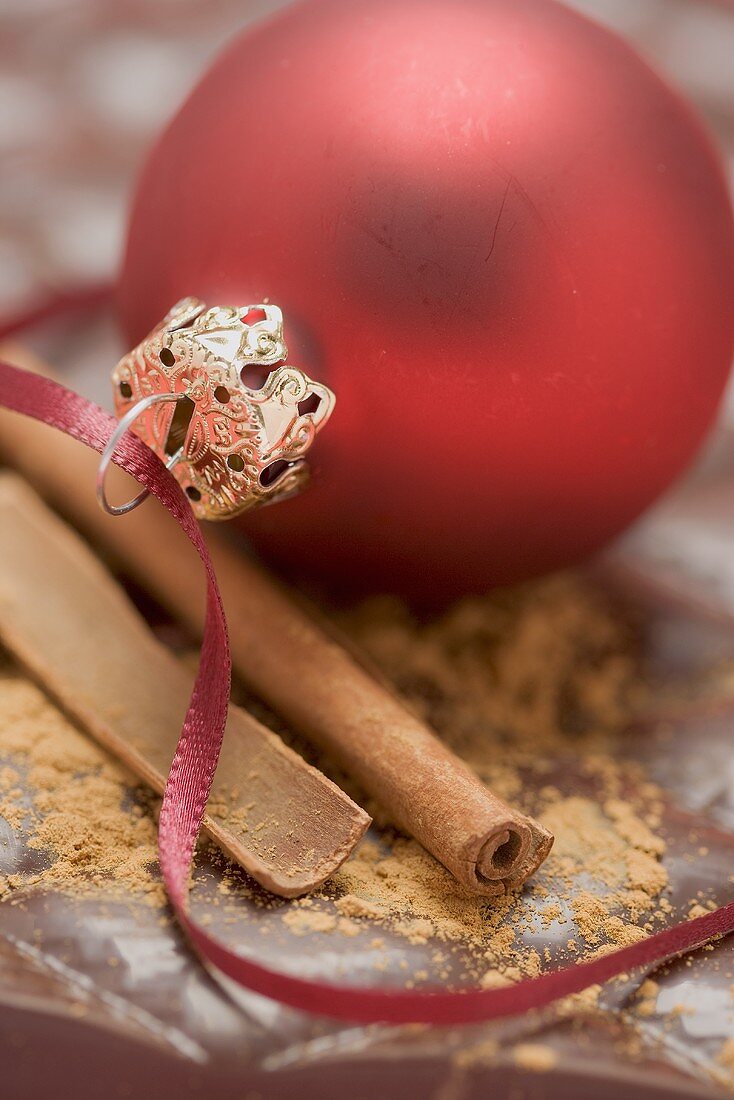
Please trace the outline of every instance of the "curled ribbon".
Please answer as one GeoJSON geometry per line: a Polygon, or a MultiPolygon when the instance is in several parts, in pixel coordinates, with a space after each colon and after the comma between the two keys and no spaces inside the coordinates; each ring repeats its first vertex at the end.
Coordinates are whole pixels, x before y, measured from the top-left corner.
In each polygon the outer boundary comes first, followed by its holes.
{"type": "MultiPolygon", "coordinates": [[[[112,460],[151,492],[176,519],[200,557],[207,579],[206,614],[198,673],[165,788],[159,823],[158,848],[161,872],[169,900],[186,935],[201,958],[244,987],[300,1010],[350,1021],[444,1025],[474,1022],[520,1015],[636,968],[650,967],[734,931],[734,902],[587,963],[579,963],[497,990],[474,989],[409,991],[346,986],[305,979],[265,966],[235,952],[209,934],[189,916],[187,902],[190,867],[221,749],[230,692],[231,664],[225,613],[212,562],[193,511],[176,480],[160,461],[136,436],[126,433],[112,460]]],[[[103,409],[61,385],[0,361],[0,406],[48,424],[101,453],[118,422],[103,409]]],[[[24,325],[7,325],[1,336],[24,325]]]]}

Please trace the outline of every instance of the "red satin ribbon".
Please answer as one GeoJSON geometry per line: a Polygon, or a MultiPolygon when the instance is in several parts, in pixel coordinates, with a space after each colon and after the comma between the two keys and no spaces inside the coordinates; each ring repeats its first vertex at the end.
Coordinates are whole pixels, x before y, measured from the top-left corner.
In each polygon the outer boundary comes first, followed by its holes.
{"type": "MultiPolygon", "coordinates": [[[[187,911],[188,876],[195,846],[219,756],[228,706],[231,664],[225,615],[213,567],[198,524],[178,483],[154,454],[136,437],[128,432],[120,444],[113,460],[158,498],[174,516],[200,556],[207,578],[206,618],[198,674],[166,785],[159,822],[159,860],[167,893],[183,929],[201,957],[242,986],[301,1010],[352,1021],[445,1025],[519,1015],[638,967],[649,967],[734,930],[734,902],[593,961],[577,964],[500,990],[430,991],[416,992],[341,986],[308,980],[269,968],[235,953],[193,921],[187,911]]],[[[104,410],[55,382],[0,362],[0,405],[51,425],[101,453],[117,422],[104,410]]]]}

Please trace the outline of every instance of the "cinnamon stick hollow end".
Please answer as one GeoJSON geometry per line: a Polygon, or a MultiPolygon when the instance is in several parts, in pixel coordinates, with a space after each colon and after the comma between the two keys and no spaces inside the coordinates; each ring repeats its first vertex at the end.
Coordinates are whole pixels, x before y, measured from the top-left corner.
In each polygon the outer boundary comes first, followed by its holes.
{"type": "Polygon", "coordinates": [[[459,783],[463,797],[450,807],[444,805],[426,831],[440,835],[420,837],[424,844],[435,852],[441,852],[439,858],[462,884],[473,893],[490,897],[503,895],[519,890],[541,865],[549,854],[554,841],[553,835],[538,822],[507,805],[483,785],[478,778],[470,774],[461,776],[458,767],[455,781],[459,783]]]}
{"type": "Polygon", "coordinates": [[[494,828],[479,841],[476,859],[470,862],[470,873],[472,877],[472,888],[483,893],[506,892],[519,889],[524,883],[543,863],[550,851],[554,840],[553,835],[535,820],[513,816],[507,823],[505,828],[494,828]]]}

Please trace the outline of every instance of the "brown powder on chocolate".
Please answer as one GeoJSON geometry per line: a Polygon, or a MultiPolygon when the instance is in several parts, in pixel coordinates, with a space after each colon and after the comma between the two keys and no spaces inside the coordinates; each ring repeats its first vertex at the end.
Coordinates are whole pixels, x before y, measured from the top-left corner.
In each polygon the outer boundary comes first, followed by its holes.
{"type": "Polygon", "coordinates": [[[658,983],[651,979],[646,979],[637,991],[633,1008],[635,1014],[639,1017],[650,1017],[656,1014],[659,989],[658,983]]]}
{"type": "MultiPolygon", "coordinates": [[[[462,602],[437,621],[419,624],[401,605],[383,599],[347,612],[341,623],[393,681],[410,703],[498,794],[538,817],[557,837],[549,859],[521,894],[488,901],[462,891],[450,874],[413,841],[385,828],[379,840],[366,840],[315,900],[325,911],[349,917],[358,924],[376,924],[414,945],[432,941],[461,945],[471,956],[470,973],[487,989],[541,973],[550,961],[523,942],[523,933],[534,927],[563,927],[566,961],[598,954],[643,938],[666,913],[659,905],[668,877],[661,860],[666,843],[655,831],[662,805],[660,792],[633,767],[620,763],[610,752],[614,736],[645,696],[627,629],[592,589],[574,577],[558,577],[520,589],[462,602]],[[574,772],[573,793],[563,788],[569,769],[574,772]]],[[[293,912],[315,901],[294,902],[285,921],[293,927],[293,912]]],[[[369,808],[379,822],[386,819],[380,807],[371,802],[369,808]]]]}
{"type": "MultiPolygon", "coordinates": [[[[446,980],[452,950],[461,947],[465,975],[489,989],[540,973],[552,962],[523,939],[531,928],[559,926],[567,962],[640,939],[665,912],[659,898],[665,887],[664,842],[655,831],[661,804],[659,792],[611,755],[608,742],[644,694],[625,628],[592,589],[572,577],[559,577],[520,589],[462,602],[434,622],[419,624],[400,605],[382,600],[351,610],[341,624],[395,683],[405,697],[496,792],[536,816],[557,834],[550,858],[522,894],[493,900],[474,897],[414,841],[385,826],[368,840],[316,896],[282,906],[283,929],[294,936],[333,935],[352,938],[370,927],[405,945],[422,951],[420,971],[405,980],[446,980]],[[429,969],[424,957],[434,944],[429,969]],[[565,781],[574,769],[573,790],[565,781]]],[[[10,770],[0,789],[13,828],[28,811],[32,846],[49,854],[48,867],[35,875],[36,882],[72,892],[119,889],[161,901],[155,870],[155,823],[149,806],[129,803],[130,778],[21,677],[7,672],[0,682],[0,759],[10,770]],[[22,809],[21,789],[30,791],[30,811],[22,809]]],[[[247,919],[240,906],[244,888],[225,864],[217,904],[232,907],[232,919],[247,919]]],[[[22,876],[10,876],[9,889],[24,885],[22,876]]],[[[384,822],[381,807],[368,807],[384,822]]]]}
{"type": "MultiPolygon", "coordinates": [[[[509,1053],[513,1063],[519,1068],[531,1073],[541,1073],[550,1072],[558,1064],[558,1055],[553,1048],[545,1044],[534,1042],[521,1042],[511,1048],[509,1053]]],[[[470,1069],[475,1066],[484,1065],[496,1065],[505,1060],[506,1056],[502,1046],[493,1038],[484,1038],[455,1052],[452,1060],[457,1069],[470,1069]]]]}
{"type": "Polygon", "coordinates": [[[720,1049],[717,1059],[718,1063],[727,1070],[734,1076],[734,1038],[726,1041],[720,1049]]]}
{"type": "Polygon", "coordinates": [[[156,878],[156,825],[148,806],[130,802],[131,778],[85,735],[78,731],[34,685],[8,668],[0,670],[0,758],[13,760],[3,771],[0,814],[15,829],[25,823],[29,847],[47,856],[47,866],[29,876],[10,874],[4,882],[5,892],[35,883],[80,894],[105,889],[162,899],[162,889],[156,878]]]}
{"type": "Polygon", "coordinates": [[[536,1043],[522,1043],[515,1046],[513,1050],[513,1057],[515,1064],[520,1068],[532,1072],[540,1073],[549,1071],[554,1068],[557,1063],[557,1055],[551,1047],[536,1043]]]}

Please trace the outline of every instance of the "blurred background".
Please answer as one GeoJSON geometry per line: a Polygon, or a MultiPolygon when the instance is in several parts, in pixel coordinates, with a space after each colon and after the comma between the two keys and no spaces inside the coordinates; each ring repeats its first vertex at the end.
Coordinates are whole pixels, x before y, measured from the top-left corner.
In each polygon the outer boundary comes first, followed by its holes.
{"type": "MultiPolygon", "coordinates": [[[[285,4],[271,0],[0,0],[0,312],[4,315],[34,299],[40,289],[112,277],[121,252],[128,196],[144,151],[222,45],[249,22],[285,4]]],[[[649,61],[691,99],[706,119],[727,158],[731,176],[734,159],[734,4],[714,0],[571,0],[573,6],[630,38],[649,61]]]]}

